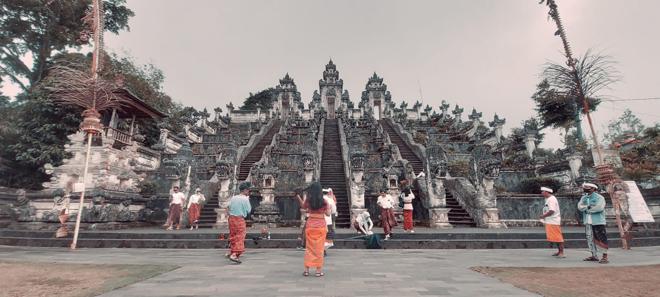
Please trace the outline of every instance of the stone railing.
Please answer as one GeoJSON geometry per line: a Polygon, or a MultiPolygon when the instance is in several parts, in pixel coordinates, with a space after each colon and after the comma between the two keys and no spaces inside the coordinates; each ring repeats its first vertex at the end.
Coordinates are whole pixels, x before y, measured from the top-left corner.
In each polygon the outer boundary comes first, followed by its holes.
{"type": "Polygon", "coordinates": [[[398,133],[404,141],[411,149],[423,163],[424,169],[424,173],[428,176],[429,171],[428,167],[428,163],[426,153],[426,149],[422,144],[417,143],[413,140],[413,136],[403,127],[397,122],[390,119],[384,119],[389,122],[394,129],[396,133],[398,133]]]}
{"type": "Polygon", "coordinates": [[[266,125],[262,126],[259,132],[251,136],[247,144],[239,147],[237,151],[236,164],[240,164],[250,152],[261,140],[268,132],[273,125],[275,120],[270,120],[266,125]]]}
{"type": "Polygon", "coordinates": [[[350,182],[347,183],[348,189],[347,188],[348,201],[351,202],[353,201],[351,190],[353,181],[351,177],[351,169],[349,160],[349,149],[344,131],[343,123],[343,119],[339,118],[338,121],[338,132],[340,136],[340,143],[342,151],[342,161],[344,164],[344,173],[345,179],[350,182]]]}
{"type": "Polygon", "coordinates": [[[103,131],[105,136],[108,138],[112,139],[113,141],[118,142],[125,145],[129,145],[133,144],[132,135],[127,132],[126,132],[106,126],[107,127],[103,127],[103,131]]]}
{"type": "Polygon", "coordinates": [[[499,217],[494,190],[486,190],[481,187],[475,187],[468,179],[461,177],[444,179],[444,185],[454,196],[459,203],[471,216],[479,227],[492,228],[498,228],[507,227],[499,219],[499,217]]]}
{"type": "Polygon", "coordinates": [[[317,138],[317,146],[318,158],[318,162],[316,162],[315,167],[314,180],[319,181],[320,181],[321,166],[323,155],[323,144],[324,134],[325,118],[321,118],[319,126],[319,130],[317,138]]]}

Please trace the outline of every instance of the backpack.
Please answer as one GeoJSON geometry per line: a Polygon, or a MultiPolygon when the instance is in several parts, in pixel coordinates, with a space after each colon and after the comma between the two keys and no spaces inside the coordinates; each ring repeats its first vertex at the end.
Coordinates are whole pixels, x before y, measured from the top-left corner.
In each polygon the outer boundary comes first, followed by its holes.
{"type": "Polygon", "coordinates": [[[405,194],[402,192],[399,196],[399,204],[398,202],[399,208],[403,208],[404,206],[404,202],[403,198],[405,194]]]}

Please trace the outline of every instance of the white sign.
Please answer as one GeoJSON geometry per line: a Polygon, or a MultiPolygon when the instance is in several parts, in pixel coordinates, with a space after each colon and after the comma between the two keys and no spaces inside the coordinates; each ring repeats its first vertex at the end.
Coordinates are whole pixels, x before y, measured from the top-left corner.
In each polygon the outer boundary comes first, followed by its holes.
{"type": "Polygon", "coordinates": [[[73,188],[73,192],[82,192],[85,188],[85,184],[81,182],[77,182],[79,183],[74,183],[73,188]]]}
{"type": "Polygon", "coordinates": [[[628,198],[629,212],[633,222],[654,222],[654,219],[642,195],[634,181],[624,181],[627,185],[629,190],[626,194],[628,198]]]}

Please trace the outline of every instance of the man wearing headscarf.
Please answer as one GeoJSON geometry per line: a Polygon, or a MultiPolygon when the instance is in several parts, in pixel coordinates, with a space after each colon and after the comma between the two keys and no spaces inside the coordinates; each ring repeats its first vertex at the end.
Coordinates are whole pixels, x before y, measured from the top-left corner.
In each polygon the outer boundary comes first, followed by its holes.
{"type": "Polygon", "coordinates": [[[545,203],[542,214],[539,218],[545,225],[546,236],[548,241],[552,244],[557,244],[558,248],[558,252],[552,255],[560,258],[564,258],[564,241],[560,225],[561,221],[560,209],[557,198],[553,194],[553,189],[546,187],[541,187],[540,189],[542,194],[545,199],[545,203]]]}
{"type": "Polygon", "coordinates": [[[245,246],[244,243],[246,235],[246,227],[245,218],[247,218],[251,211],[251,207],[249,197],[250,189],[252,188],[252,184],[246,181],[239,185],[239,194],[234,196],[229,200],[228,211],[229,215],[228,220],[229,229],[230,233],[229,237],[230,247],[230,252],[228,255],[229,260],[238,264],[243,262],[239,259],[241,255],[245,250],[245,246]]]}
{"type": "Polygon", "coordinates": [[[602,264],[606,264],[609,263],[608,256],[608,242],[605,225],[605,216],[604,211],[606,203],[604,197],[596,192],[598,188],[594,183],[584,183],[582,186],[585,194],[581,198],[577,206],[578,210],[582,212],[587,242],[591,255],[591,256],[584,259],[584,261],[598,261],[602,264]],[[602,252],[602,257],[599,261],[598,252],[602,252]]]}

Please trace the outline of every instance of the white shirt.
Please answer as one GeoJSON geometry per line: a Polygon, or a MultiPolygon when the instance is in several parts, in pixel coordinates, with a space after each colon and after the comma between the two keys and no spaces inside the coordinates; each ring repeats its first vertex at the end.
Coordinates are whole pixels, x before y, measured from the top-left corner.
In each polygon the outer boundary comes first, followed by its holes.
{"type": "Polygon", "coordinates": [[[377,200],[377,204],[383,208],[385,209],[392,208],[393,206],[393,200],[389,194],[385,194],[384,196],[379,196],[377,200]]]}
{"type": "Polygon", "coordinates": [[[549,216],[544,218],[544,223],[547,224],[556,225],[560,225],[561,220],[560,211],[560,210],[557,198],[553,195],[545,199],[545,205],[543,209],[543,213],[546,213],[551,210],[555,212],[553,214],[549,216]]]}
{"type": "MultiPolygon", "coordinates": [[[[337,210],[336,205],[333,199],[330,197],[326,195],[324,195],[324,199],[329,207],[331,208],[331,214],[337,214],[337,210]]],[[[327,225],[332,225],[332,216],[325,215],[326,226],[327,225]]]]}
{"type": "Polygon", "coordinates": [[[175,192],[177,193],[172,193],[172,197],[171,204],[182,204],[185,199],[185,195],[181,192],[175,192]]]}
{"type": "Polygon", "coordinates": [[[205,200],[205,198],[203,194],[194,194],[190,196],[188,203],[188,207],[190,207],[191,204],[199,204],[205,200]]]}
{"type": "Polygon", "coordinates": [[[403,199],[404,204],[403,209],[406,210],[413,210],[413,207],[412,200],[415,199],[415,195],[411,192],[410,193],[408,196],[404,196],[403,199]]]}

